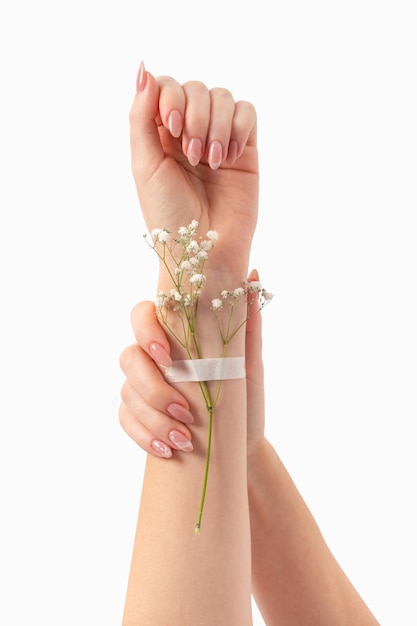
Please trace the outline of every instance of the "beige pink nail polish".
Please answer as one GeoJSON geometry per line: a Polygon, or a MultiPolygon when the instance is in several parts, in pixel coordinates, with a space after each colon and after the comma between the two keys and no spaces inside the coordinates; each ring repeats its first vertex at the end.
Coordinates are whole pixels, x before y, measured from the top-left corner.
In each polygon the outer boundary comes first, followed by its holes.
{"type": "Polygon", "coordinates": [[[197,138],[191,138],[188,145],[187,152],[187,157],[189,162],[192,166],[196,166],[199,162],[202,156],[203,152],[203,145],[201,140],[197,138]]]}
{"type": "Polygon", "coordinates": [[[145,62],[141,61],[138,72],[136,82],[136,89],[137,93],[143,91],[146,85],[146,72],[145,68],[144,63],[145,62]]]}
{"type": "Polygon", "coordinates": [[[154,361],[160,365],[167,367],[172,366],[172,360],[170,356],[164,347],[160,344],[156,342],[152,342],[149,346],[150,353],[154,361]]]}
{"type": "Polygon", "coordinates": [[[222,147],[220,141],[213,141],[210,145],[209,149],[208,160],[209,165],[213,169],[217,169],[221,164],[223,156],[222,153],[222,147]]]}
{"type": "Polygon", "coordinates": [[[167,408],[167,413],[172,417],[184,423],[191,423],[195,421],[191,413],[183,406],[177,403],[171,403],[167,408]]]}
{"type": "Polygon", "coordinates": [[[182,119],[181,115],[178,110],[173,110],[169,115],[168,120],[168,124],[169,130],[171,134],[174,138],[178,138],[182,131],[182,119]]]}
{"type": "Polygon", "coordinates": [[[151,446],[156,453],[160,456],[164,458],[170,458],[172,455],[172,450],[165,444],[164,443],[157,440],[153,440],[151,443],[151,446]]]}
{"type": "Polygon", "coordinates": [[[172,430],[169,434],[169,438],[172,442],[180,451],[189,452],[193,450],[193,446],[190,440],[188,440],[186,436],[181,432],[176,430],[172,430]]]}

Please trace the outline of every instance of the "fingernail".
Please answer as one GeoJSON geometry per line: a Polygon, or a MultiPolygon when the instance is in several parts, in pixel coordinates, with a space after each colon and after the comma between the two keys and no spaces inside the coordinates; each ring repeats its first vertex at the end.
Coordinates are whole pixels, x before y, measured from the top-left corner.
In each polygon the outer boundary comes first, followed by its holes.
{"type": "Polygon", "coordinates": [[[182,119],[181,115],[178,110],[174,110],[169,114],[168,121],[168,125],[170,133],[173,137],[178,138],[182,131],[182,119]]]}
{"type": "Polygon", "coordinates": [[[208,161],[209,164],[212,169],[218,169],[222,161],[222,147],[220,141],[212,141],[209,148],[208,161]]]}
{"type": "Polygon", "coordinates": [[[174,430],[169,433],[169,438],[172,442],[180,451],[189,452],[193,450],[193,446],[191,442],[187,438],[184,434],[176,430],[174,430]]]}
{"type": "Polygon", "coordinates": [[[166,458],[170,458],[172,455],[172,450],[165,444],[164,443],[157,440],[153,440],[151,443],[151,446],[156,453],[161,457],[166,458]]]}
{"type": "Polygon", "coordinates": [[[139,92],[143,91],[146,85],[146,77],[147,79],[144,63],[145,62],[141,61],[138,72],[136,82],[136,91],[139,92]]]}
{"type": "Polygon", "coordinates": [[[229,145],[228,154],[228,160],[232,162],[233,164],[236,159],[238,154],[238,144],[236,140],[232,140],[229,145]]]}
{"type": "Polygon", "coordinates": [[[199,162],[202,156],[203,150],[203,146],[201,140],[197,138],[191,138],[188,145],[187,152],[187,157],[189,161],[192,166],[196,166],[199,162]]]}
{"type": "Polygon", "coordinates": [[[259,275],[257,270],[256,269],[252,269],[250,273],[247,280],[249,282],[259,281],[259,275]]]}
{"type": "Polygon", "coordinates": [[[167,411],[170,416],[184,423],[191,423],[195,421],[192,415],[186,408],[181,405],[176,403],[172,403],[167,407],[167,411]]]}
{"type": "Polygon", "coordinates": [[[168,367],[172,365],[172,360],[170,356],[163,346],[156,342],[152,342],[149,346],[150,353],[155,362],[163,366],[168,367]]]}

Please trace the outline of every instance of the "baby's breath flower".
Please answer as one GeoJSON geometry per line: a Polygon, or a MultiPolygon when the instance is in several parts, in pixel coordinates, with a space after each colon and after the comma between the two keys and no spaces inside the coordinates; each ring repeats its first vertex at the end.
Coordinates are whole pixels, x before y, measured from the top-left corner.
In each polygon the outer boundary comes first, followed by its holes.
{"type": "Polygon", "coordinates": [[[199,250],[199,245],[197,241],[195,240],[191,240],[186,249],[186,252],[190,254],[191,253],[197,253],[199,250]]]}
{"type": "Polygon", "coordinates": [[[165,303],[165,293],[162,291],[160,291],[157,295],[155,304],[158,309],[163,307],[165,303]]]}
{"type": "Polygon", "coordinates": [[[211,240],[202,240],[200,243],[200,248],[205,251],[208,252],[212,249],[214,244],[213,243],[211,240]]]}
{"type": "Polygon", "coordinates": [[[162,230],[161,228],[156,228],[151,231],[151,235],[152,239],[157,239],[158,237],[158,236],[162,230]]]}
{"type": "Polygon", "coordinates": [[[171,237],[170,231],[166,229],[153,229],[151,235],[154,240],[156,240],[161,243],[165,243],[169,241],[171,237]]]}
{"type": "Polygon", "coordinates": [[[273,293],[263,290],[262,296],[265,301],[265,303],[269,302],[273,299],[274,295],[273,293]]]}
{"type": "Polygon", "coordinates": [[[190,283],[201,283],[205,281],[205,276],[201,274],[193,274],[190,279],[190,283]]]}
{"type": "Polygon", "coordinates": [[[161,243],[165,243],[169,241],[171,237],[169,230],[163,229],[159,235],[158,234],[158,239],[161,243]]]}
{"type": "MultiPolygon", "coordinates": [[[[156,228],[151,231],[152,247],[166,268],[174,284],[168,294],[161,290],[156,296],[155,305],[160,320],[183,348],[190,359],[202,358],[196,324],[197,311],[200,297],[206,281],[204,267],[210,252],[218,239],[218,232],[210,229],[206,234],[207,240],[197,236],[198,220],[192,220],[188,226],[181,226],[178,230],[178,238],[172,238],[169,230],[165,228],[156,228]],[[170,324],[170,315],[178,315],[181,321],[179,334],[170,324]],[[164,249],[159,252],[159,245],[164,249]]],[[[223,343],[223,357],[226,356],[228,345],[249,318],[250,310],[258,299],[248,298],[251,293],[260,293],[257,308],[258,312],[272,299],[272,295],[264,289],[258,280],[230,290],[221,291],[220,296],[211,300],[211,306],[223,343]],[[232,318],[237,302],[247,296],[247,318],[233,326],[232,318]]],[[[222,381],[214,394],[206,382],[199,383],[208,414],[208,445],[203,486],[196,531],[199,535],[205,499],[210,458],[214,411],[220,392],[222,381]]]]}
{"type": "Polygon", "coordinates": [[[258,281],[251,281],[253,282],[249,282],[245,283],[248,290],[248,292],[252,293],[259,292],[262,290],[262,284],[258,281]]]}

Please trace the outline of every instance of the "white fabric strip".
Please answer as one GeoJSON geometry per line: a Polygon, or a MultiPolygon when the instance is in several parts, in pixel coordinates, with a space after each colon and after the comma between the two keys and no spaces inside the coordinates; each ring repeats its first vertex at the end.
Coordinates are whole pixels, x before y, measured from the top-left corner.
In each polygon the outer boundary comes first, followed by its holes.
{"type": "Polygon", "coordinates": [[[164,373],[165,379],[169,382],[206,381],[215,380],[224,380],[245,378],[246,374],[245,367],[245,357],[226,357],[224,358],[215,358],[201,359],[181,360],[173,361],[171,366],[164,368],[164,373]]]}

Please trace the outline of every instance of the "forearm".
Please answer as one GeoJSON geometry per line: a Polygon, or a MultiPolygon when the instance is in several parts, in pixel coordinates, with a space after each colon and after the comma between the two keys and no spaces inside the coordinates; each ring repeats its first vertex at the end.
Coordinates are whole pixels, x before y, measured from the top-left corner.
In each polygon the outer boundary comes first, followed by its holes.
{"type": "Polygon", "coordinates": [[[270,444],[265,440],[260,444],[258,453],[250,460],[248,487],[251,525],[253,593],[266,623],[270,626],[286,624],[332,626],[352,625],[371,626],[378,624],[338,564],[325,542],[311,513],[281,461],[270,444]]]}
{"type": "MultiPolygon", "coordinates": [[[[223,381],[213,416],[213,429],[207,490],[200,535],[195,534],[194,529],[199,511],[206,461],[209,415],[198,383],[179,383],[179,389],[187,396],[195,421],[191,428],[194,448],[193,454],[187,455],[177,453],[168,461],[149,456],[147,461],[123,622],[123,626],[140,626],[144,624],[194,626],[198,624],[202,626],[249,626],[251,622],[250,599],[251,590],[250,535],[246,474],[246,391],[244,379],[223,381]]],[[[217,330],[213,321],[202,312],[207,330],[201,335],[203,356],[214,356],[220,348],[217,330]]],[[[229,356],[244,355],[244,332],[236,336],[230,346],[229,356]]],[[[185,357],[174,343],[172,347],[174,359],[185,357]]],[[[212,399],[216,397],[218,382],[209,383],[212,399]]]]}

